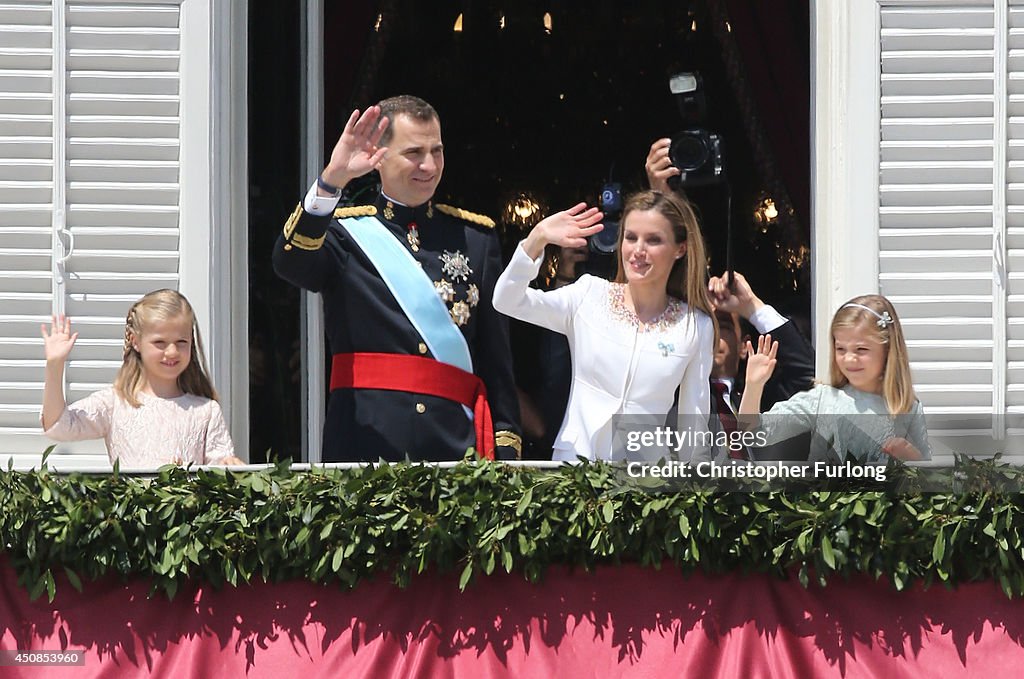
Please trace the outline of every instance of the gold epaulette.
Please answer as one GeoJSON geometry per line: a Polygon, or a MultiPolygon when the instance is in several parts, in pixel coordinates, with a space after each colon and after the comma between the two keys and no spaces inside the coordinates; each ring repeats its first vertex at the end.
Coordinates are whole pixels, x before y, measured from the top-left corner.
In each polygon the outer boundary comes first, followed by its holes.
{"type": "Polygon", "coordinates": [[[377,210],[375,205],[362,205],[360,206],[350,206],[337,208],[334,212],[334,218],[338,219],[362,216],[371,216],[376,215],[377,210]]]}
{"type": "Polygon", "coordinates": [[[494,228],[495,222],[487,216],[465,210],[464,209],[444,204],[435,204],[434,206],[440,211],[448,215],[488,228],[494,228]]]}

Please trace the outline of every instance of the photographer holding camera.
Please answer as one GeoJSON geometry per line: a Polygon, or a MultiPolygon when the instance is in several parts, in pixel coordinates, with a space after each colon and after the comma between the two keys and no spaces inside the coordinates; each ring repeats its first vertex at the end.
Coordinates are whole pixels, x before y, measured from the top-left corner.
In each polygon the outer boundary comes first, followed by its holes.
{"type": "MultiPolygon", "coordinates": [[[[741,318],[754,329],[759,336],[770,332],[779,342],[779,367],[774,387],[764,394],[765,408],[798,392],[810,388],[814,377],[814,350],[792,322],[759,299],[741,274],[728,271],[708,282],[720,331],[711,378],[711,427],[713,431],[734,426],[742,385],[738,383],[741,364],[745,362],[745,343],[750,337],[741,330],[741,318]]],[[[678,139],[660,138],[652,143],[645,162],[645,171],[652,190],[672,194],[670,183],[677,183],[684,173],[673,162],[674,151],[679,149],[678,139]]],[[[739,455],[724,449],[705,451],[709,457],[720,462],[731,457],[744,457],[747,451],[739,455]]],[[[773,452],[761,451],[773,457],[787,455],[784,448],[773,452]]]]}
{"type": "Polygon", "coordinates": [[[661,193],[669,193],[673,190],[669,187],[669,178],[681,176],[681,170],[673,165],[670,157],[671,139],[666,137],[655,140],[651,146],[645,164],[645,170],[650,188],[661,193]]]}

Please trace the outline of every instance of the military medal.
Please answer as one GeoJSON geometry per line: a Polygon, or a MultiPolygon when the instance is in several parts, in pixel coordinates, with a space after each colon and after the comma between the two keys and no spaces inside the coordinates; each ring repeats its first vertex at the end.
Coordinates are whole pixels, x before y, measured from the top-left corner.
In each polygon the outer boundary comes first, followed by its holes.
{"type": "Polygon", "coordinates": [[[457,302],[451,306],[450,313],[454,322],[459,326],[465,325],[468,321],[470,317],[470,307],[464,302],[457,302]]]}
{"type": "Polygon", "coordinates": [[[408,225],[407,240],[411,248],[415,253],[420,249],[420,241],[417,224],[413,221],[408,225]]]}
{"type": "Polygon", "coordinates": [[[454,298],[455,293],[454,288],[450,282],[444,279],[434,282],[435,289],[441,300],[445,302],[451,302],[454,298]]]}
{"type": "Polygon", "coordinates": [[[394,207],[393,203],[389,200],[386,204],[382,212],[383,216],[388,220],[392,220],[394,217],[394,207]]]}
{"type": "Polygon", "coordinates": [[[473,272],[469,265],[469,260],[464,254],[457,250],[453,253],[446,250],[439,257],[442,262],[442,269],[444,273],[457,282],[461,279],[462,282],[466,281],[473,272]]]}
{"type": "Polygon", "coordinates": [[[479,290],[475,284],[470,284],[470,285],[467,291],[467,298],[466,300],[471,307],[477,306],[479,302],[479,290]]]}

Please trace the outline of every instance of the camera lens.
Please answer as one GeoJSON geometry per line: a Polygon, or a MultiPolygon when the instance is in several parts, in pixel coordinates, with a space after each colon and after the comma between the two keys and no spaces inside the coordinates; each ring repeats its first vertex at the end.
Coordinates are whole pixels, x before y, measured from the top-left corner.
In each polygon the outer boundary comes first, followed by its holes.
{"type": "Polygon", "coordinates": [[[611,254],[615,252],[618,238],[619,224],[619,220],[610,220],[606,218],[603,222],[604,227],[602,231],[589,237],[589,247],[593,252],[601,254],[611,254]]]}
{"type": "Polygon", "coordinates": [[[679,134],[672,141],[669,154],[672,164],[684,172],[690,172],[703,166],[708,161],[709,151],[707,140],[702,136],[688,131],[679,134]]]}

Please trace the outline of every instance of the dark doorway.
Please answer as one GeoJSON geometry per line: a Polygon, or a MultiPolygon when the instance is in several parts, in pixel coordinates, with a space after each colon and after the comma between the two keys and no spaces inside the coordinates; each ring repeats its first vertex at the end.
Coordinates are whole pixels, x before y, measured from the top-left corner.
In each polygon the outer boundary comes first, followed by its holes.
{"type": "MultiPolygon", "coordinates": [[[[645,188],[644,161],[652,140],[678,132],[684,124],[667,82],[674,72],[700,72],[709,105],[703,126],[723,138],[729,191],[721,184],[687,189],[687,195],[698,205],[710,254],[709,271],[718,275],[725,266],[726,230],[731,215],[733,262],[761,296],[788,315],[809,319],[809,12],[807,0],[750,3],[746,0],[640,0],[627,4],[605,0],[580,5],[557,0],[504,3],[474,0],[384,1],[324,3],[325,159],[350,112],[397,93],[413,93],[430,101],[441,114],[447,163],[438,199],[496,218],[507,251],[525,233],[505,215],[512,201],[523,194],[550,210],[564,209],[582,199],[594,204],[609,179],[621,183],[625,192],[645,188]],[[775,211],[763,209],[770,198],[775,211]]],[[[270,268],[270,251],[281,225],[304,191],[299,165],[299,15],[295,5],[272,3],[250,11],[251,332],[253,387],[251,421],[252,459],[268,450],[298,457],[301,435],[298,369],[299,292],[276,278],[270,268]]]]}
{"type": "Polygon", "coordinates": [[[301,18],[297,5],[290,3],[262,3],[249,9],[249,234],[250,450],[250,462],[264,462],[277,456],[302,460],[299,324],[300,295],[297,289],[276,277],[271,267],[271,250],[286,218],[301,196],[300,147],[300,94],[301,18]]]}

